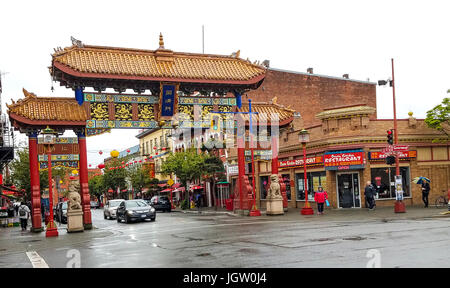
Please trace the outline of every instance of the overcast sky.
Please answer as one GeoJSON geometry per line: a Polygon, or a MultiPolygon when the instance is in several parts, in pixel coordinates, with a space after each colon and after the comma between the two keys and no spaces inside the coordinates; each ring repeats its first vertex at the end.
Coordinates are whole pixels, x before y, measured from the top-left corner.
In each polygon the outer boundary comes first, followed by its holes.
{"type": "MultiPolygon", "coordinates": [[[[261,61],[268,59],[272,68],[305,72],[308,67],[314,67],[314,73],[339,77],[348,72],[351,79],[375,81],[391,77],[391,58],[394,58],[398,118],[407,118],[407,113],[411,110],[416,118],[425,118],[426,112],[441,102],[450,86],[450,1],[344,1],[282,1],[230,1],[137,1],[133,0],[121,1],[61,1],[41,1],[0,0],[0,67],[3,77],[2,113],[6,111],[5,104],[23,97],[22,87],[40,96],[75,96],[73,91],[54,84],[55,92],[51,92],[51,79],[47,68],[51,63],[53,48],[71,46],[70,35],[86,44],[147,49],[157,49],[159,32],[163,33],[166,48],[181,52],[202,52],[202,25],[205,25],[205,53],[228,55],[241,49],[241,58],[261,61]]],[[[88,163],[95,165],[102,161],[98,151],[122,150],[137,144],[137,130],[116,130],[112,133],[88,138],[88,163]]],[[[392,88],[377,87],[377,112],[379,118],[392,118],[392,88]]]]}

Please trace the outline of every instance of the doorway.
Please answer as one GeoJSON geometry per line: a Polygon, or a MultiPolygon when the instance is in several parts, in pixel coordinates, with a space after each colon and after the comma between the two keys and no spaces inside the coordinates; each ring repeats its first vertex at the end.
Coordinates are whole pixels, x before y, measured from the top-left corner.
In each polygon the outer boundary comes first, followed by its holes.
{"type": "Polygon", "coordinates": [[[361,208],[360,193],[359,176],[358,172],[350,172],[346,173],[337,173],[337,184],[338,208],[361,208]]]}

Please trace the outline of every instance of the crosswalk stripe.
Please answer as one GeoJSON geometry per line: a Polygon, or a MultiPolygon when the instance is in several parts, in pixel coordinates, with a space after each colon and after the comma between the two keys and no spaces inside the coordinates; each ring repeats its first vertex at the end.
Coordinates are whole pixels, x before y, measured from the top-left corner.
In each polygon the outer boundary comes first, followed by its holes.
{"type": "Polygon", "coordinates": [[[33,268],[49,268],[49,267],[42,257],[36,252],[34,251],[29,251],[31,252],[26,252],[26,254],[31,262],[33,266],[33,268]]]}

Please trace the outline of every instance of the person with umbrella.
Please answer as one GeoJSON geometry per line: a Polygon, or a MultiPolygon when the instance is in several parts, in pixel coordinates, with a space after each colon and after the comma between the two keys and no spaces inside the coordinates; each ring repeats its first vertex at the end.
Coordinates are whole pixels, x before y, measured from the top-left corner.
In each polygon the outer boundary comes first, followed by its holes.
{"type": "Polygon", "coordinates": [[[430,186],[429,184],[430,180],[428,178],[424,177],[418,177],[414,178],[413,182],[422,186],[421,188],[422,190],[422,199],[426,209],[428,206],[428,202],[429,204],[428,198],[430,190],[430,186]]]}

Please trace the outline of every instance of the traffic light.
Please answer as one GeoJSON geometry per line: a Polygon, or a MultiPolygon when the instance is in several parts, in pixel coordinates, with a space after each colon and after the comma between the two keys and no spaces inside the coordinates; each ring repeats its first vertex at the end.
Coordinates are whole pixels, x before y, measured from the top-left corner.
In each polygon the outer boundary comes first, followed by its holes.
{"type": "Polygon", "coordinates": [[[395,164],[396,160],[395,156],[391,155],[392,156],[387,156],[386,159],[386,164],[391,165],[395,164]]]}
{"type": "Polygon", "coordinates": [[[389,145],[393,145],[393,130],[391,129],[392,130],[387,130],[387,142],[389,145]]]}

